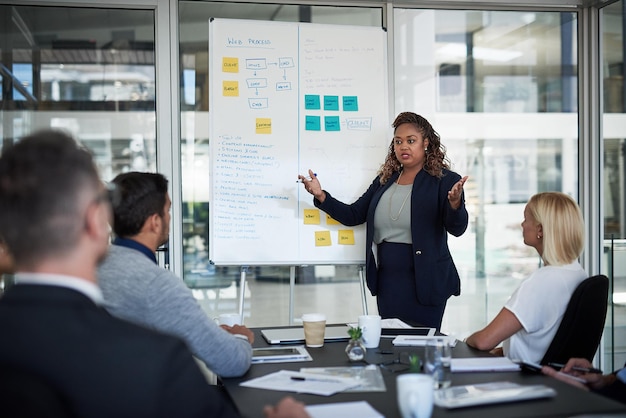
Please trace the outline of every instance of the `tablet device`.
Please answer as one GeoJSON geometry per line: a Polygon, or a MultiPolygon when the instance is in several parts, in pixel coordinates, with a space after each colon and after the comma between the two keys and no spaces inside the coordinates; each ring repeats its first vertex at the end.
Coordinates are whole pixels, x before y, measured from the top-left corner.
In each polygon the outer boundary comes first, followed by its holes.
{"type": "Polygon", "coordinates": [[[382,328],[381,333],[381,338],[394,338],[400,335],[423,336],[435,336],[435,328],[423,327],[419,327],[415,328],[382,328]]]}
{"type": "Polygon", "coordinates": [[[293,347],[273,347],[253,348],[252,353],[252,363],[286,362],[307,361],[311,361],[313,360],[304,346],[295,346],[293,347]]]}
{"type": "MultiPolygon", "coordinates": [[[[264,339],[270,344],[300,344],[305,343],[303,327],[285,327],[287,328],[265,329],[261,330],[261,333],[264,339]]],[[[348,326],[342,325],[340,326],[326,326],[324,340],[328,342],[335,341],[348,341],[350,337],[348,333],[348,326]]]]}

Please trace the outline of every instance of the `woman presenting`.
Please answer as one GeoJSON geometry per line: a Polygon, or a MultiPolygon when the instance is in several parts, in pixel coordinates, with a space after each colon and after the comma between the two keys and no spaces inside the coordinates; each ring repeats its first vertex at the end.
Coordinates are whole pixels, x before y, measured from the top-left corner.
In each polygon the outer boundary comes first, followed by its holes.
{"type": "Polygon", "coordinates": [[[398,318],[411,324],[440,328],[446,303],[450,295],[460,295],[460,280],[447,244],[447,232],[457,237],[464,233],[468,224],[468,215],[464,203],[463,185],[467,179],[449,170],[450,166],[438,134],[426,119],[414,113],[404,112],[398,115],[393,123],[394,135],[385,161],[371,185],[359,199],[350,205],[340,202],[323,189],[313,171],[309,170],[310,177],[298,176],[307,191],[314,196],[314,205],[344,225],[353,226],[366,222],[366,275],[368,288],[377,299],[378,311],[383,318],[398,318]]]}

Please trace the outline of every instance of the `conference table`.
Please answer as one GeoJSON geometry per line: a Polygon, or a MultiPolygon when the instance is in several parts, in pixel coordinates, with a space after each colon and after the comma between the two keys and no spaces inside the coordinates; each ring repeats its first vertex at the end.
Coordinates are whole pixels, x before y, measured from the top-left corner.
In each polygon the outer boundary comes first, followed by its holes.
{"type": "MultiPolygon", "coordinates": [[[[406,353],[416,353],[423,359],[423,347],[399,347],[392,344],[392,338],[381,338],[379,348],[368,349],[364,362],[350,362],[345,352],[347,341],[326,342],[322,347],[316,348],[306,347],[313,360],[304,362],[268,363],[253,364],[246,374],[238,378],[221,378],[221,383],[242,416],[247,418],[262,417],[263,405],[275,404],[288,394],[308,405],[342,402],[365,401],[386,418],[401,417],[396,398],[396,379],[398,375],[409,372],[396,367],[397,371],[388,370],[388,367],[379,367],[387,390],[383,392],[342,392],[327,396],[259,389],[240,386],[241,382],[282,370],[298,371],[304,367],[348,367],[387,363],[399,358],[406,353]]],[[[432,417],[454,417],[458,418],[473,417],[489,418],[494,417],[568,417],[581,415],[626,416],[626,408],[623,404],[594,393],[587,392],[553,378],[542,375],[519,371],[513,372],[484,372],[452,373],[452,386],[502,381],[507,381],[525,385],[541,384],[554,388],[557,394],[555,397],[452,409],[434,407],[432,417]]],[[[453,358],[476,357],[487,357],[491,354],[473,349],[462,342],[458,341],[452,351],[453,358]]],[[[265,347],[269,346],[261,335],[261,329],[252,329],[255,335],[254,347],[265,347]]]]}

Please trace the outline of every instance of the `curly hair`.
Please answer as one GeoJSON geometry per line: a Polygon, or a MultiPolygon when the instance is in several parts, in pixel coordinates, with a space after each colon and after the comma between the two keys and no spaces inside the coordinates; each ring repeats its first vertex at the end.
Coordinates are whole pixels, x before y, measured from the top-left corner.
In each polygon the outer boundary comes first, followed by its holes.
{"type": "MultiPolygon", "coordinates": [[[[442,170],[450,168],[450,164],[446,154],[446,150],[445,146],[441,144],[440,136],[433,128],[431,124],[423,117],[412,112],[402,112],[396,118],[392,124],[394,130],[402,124],[407,123],[414,125],[421,134],[425,140],[428,139],[429,145],[425,153],[425,157],[424,170],[433,176],[439,178],[443,175],[442,170]]],[[[381,166],[378,172],[381,184],[385,184],[395,172],[401,171],[402,165],[395,155],[394,142],[392,138],[385,161],[381,166]]]]}

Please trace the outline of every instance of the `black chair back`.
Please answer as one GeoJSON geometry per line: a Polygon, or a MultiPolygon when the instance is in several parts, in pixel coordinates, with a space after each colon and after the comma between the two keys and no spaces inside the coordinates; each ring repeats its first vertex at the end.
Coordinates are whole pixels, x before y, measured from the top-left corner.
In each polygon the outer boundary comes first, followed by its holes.
{"type": "Polygon", "coordinates": [[[542,359],[541,364],[554,363],[566,363],[571,357],[585,358],[592,361],[600,342],[605,323],[608,299],[609,279],[604,275],[598,275],[587,278],[579,284],[572,295],[556,334],[542,359]]]}

